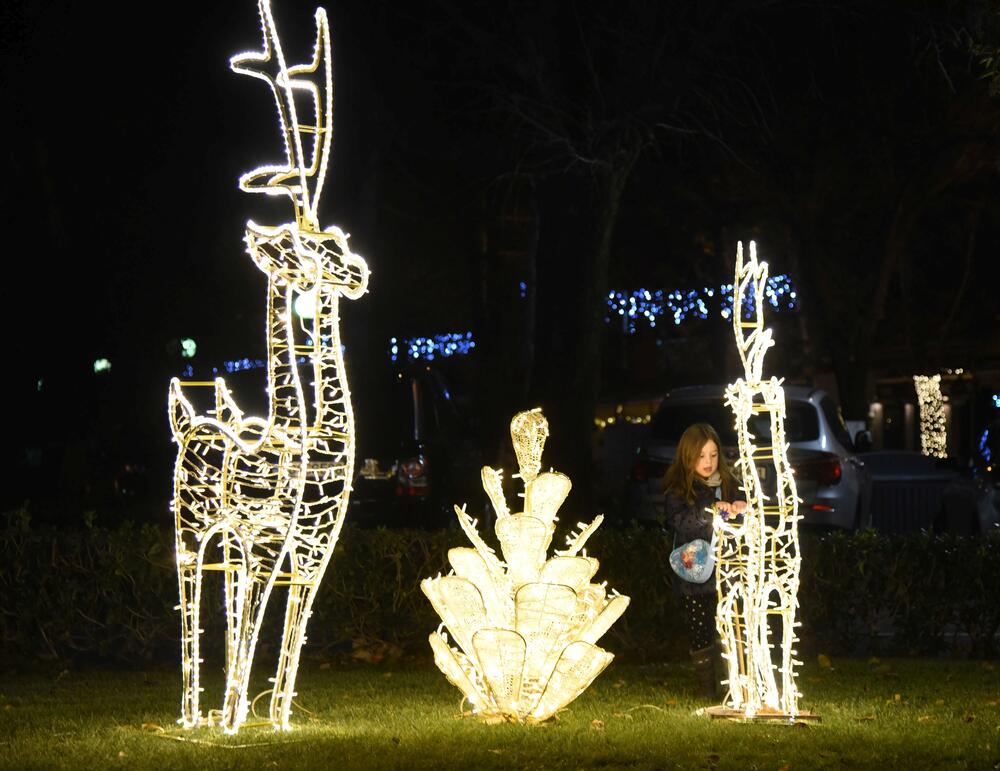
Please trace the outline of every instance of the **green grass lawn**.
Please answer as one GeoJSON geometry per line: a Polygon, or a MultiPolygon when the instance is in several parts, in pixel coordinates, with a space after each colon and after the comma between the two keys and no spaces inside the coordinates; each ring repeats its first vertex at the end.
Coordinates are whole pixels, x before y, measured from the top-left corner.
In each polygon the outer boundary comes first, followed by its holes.
{"type": "MultiPolygon", "coordinates": [[[[0,768],[182,768],[186,769],[271,768],[548,768],[819,769],[823,768],[1000,769],[1000,666],[993,663],[933,660],[843,661],[826,668],[808,664],[801,672],[802,707],[822,716],[821,724],[800,725],[742,724],[713,720],[695,713],[702,704],[693,697],[690,668],[682,664],[637,666],[613,664],[559,719],[540,726],[492,725],[459,716],[460,694],[427,664],[408,669],[303,667],[298,684],[300,711],[294,715],[295,730],[246,729],[233,738],[205,729],[183,733],[176,728],[180,694],[179,675],[166,669],[145,672],[87,671],[50,675],[9,673],[1,686],[0,768]]],[[[212,700],[219,689],[210,685],[205,694],[212,700]]]]}

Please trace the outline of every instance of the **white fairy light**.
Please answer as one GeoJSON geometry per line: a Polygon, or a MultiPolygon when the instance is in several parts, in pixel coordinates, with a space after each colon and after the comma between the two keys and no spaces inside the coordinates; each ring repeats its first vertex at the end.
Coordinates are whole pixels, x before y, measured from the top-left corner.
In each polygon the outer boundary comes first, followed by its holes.
{"type": "Polygon", "coordinates": [[[503,494],[501,472],[487,467],[482,470],[482,484],[498,515],[495,528],[503,560],[480,538],[475,521],[461,508],[455,507],[456,515],[474,548],[452,548],[448,555],[452,570],[449,575],[425,579],[420,586],[441,618],[443,626],[429,636],[436,663],[448,679],[461,690],[477,715],[521,722],[537,722],[549,718],[582,693],[614,657],[595,643],[626,609],[630,599],[591,581],[600,563],[582,550],[587,540],[604,519],[600,514],[590,524],[578,523],[578,530],[567,538],[567,548],[547,558],[559,510],[571,487],[569,477],[554,471],[539,473],[548,424],[539,409],[517,414],[511,424],[511,433],[524,490],[524,512],[511,513],[503,494]]]}
{"type": "Polygon", "coordinates": [[[190,338],[185,338],[180,341],[181,349],[181,354],[183,358],[192,358],[196,355],[197,349],[196,341],[190,338]]]}
{"type": "Polygon", "coordinates": [[[734,412],[740,455],[738,463],[748,504],[740,522],[715,518],[718,606],[716,619],[728,673],[728,692],[722,709],[749,718],[779,715],[792,718],[799,714],[795,669],[796,615],[800,565],[798,500],[793,473],[787,458],[788,446],[784,429],[785,399],[780,380],[762,378],[763,357],[773,344],[771,330],[763,327],[764,296],[767,283],[767,263],[757,262],[755,242],[750,242],[750,259],[744,264],[742,242],[738,247],[733,298],[733,329],[746,376],[727,387],[726,403],[734,412]],[[771,437],[767,446],[758,445],[749,427],[752,417],[768,415],[771,437]],[[772,628],[780,627],[781,666],[772,663],[772,628]],[[757,464],[766,463],[774,482],[765,493],[757,464]],[[753,295],[753,321],[744,320],[744,295],[751,288],[753,295]]]}
{"type": "MultiPolygon", "coordinates": [[[[243,175],[240,184],[244,190],[292,197],[296,219],[277,228],[247,223],[245,240],[251,260],[267,275],[267,357],[269,409],[265,418],[245,417],[222,378],[207,382],[170,381],[169,403],[172,432],[178,446],[173,495],[182,633],[182,726],[221,725],[226,733],[236,733],[246,720],[251,667],[266,608],[276,586],[288,589],[280,654],[270,701],[269,724],[278,729],[288,729],[300,652],[315,595],[339,536],[350,494],[355,450],[354,421],[340,338],[339,298],[358,299],[366,290],[369,271],[363,259],[349,251],[348,236],[335,226],[321,230],[315,218],[332,134],[332,80],[329,27],[324,9],[316,9],[316,55],[308,66],[286,67],[268,0],[259,0],[265,51],[232,58],[232,69],[266,80],[275,94],[288,163],[243,175]],[[204,572],[222,571],[225,588],[226,639],[226,682],[222,709],[203,714],[200,707],[200,604],[204,572]],[[315,317],[294,324],[291,306],[295,296],[316,294],[315,317]],[[314,123],[301,124],[296,114],[293,90],[307,90],[313,97],[314,123]],[[186,393],[196,387],[213,388],[214,408],[198,416],[186,393]],[[314,137],[311,160],[304,157],[302,133],[314,137]],[[304,382],[299,364],[311,365],[311,377],[304,382]],[[310,80],[321,68],[321,89],[310,80]],[[301,341],[296,336],[300,323],[305,333],[301,341]]],[[[230,370],[252,368],[257,363],[244,360],[230,370]]]]}
{"type": "Polygon", "coordinates": [[[940,387],[941,375],[937,374],[932,376],[914,375],[913,378],[919,405],[921,449],[923,455],[940,458],[947,458],[947,433],[944,400],[940,387]]]}

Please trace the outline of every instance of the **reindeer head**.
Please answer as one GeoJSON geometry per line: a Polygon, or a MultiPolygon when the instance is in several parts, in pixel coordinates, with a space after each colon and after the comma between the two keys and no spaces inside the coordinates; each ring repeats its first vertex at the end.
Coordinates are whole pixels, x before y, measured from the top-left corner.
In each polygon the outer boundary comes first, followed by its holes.
{"type": "Polygon", "coordinates": [[[325,9],[319,8],[315,12],[316,40],[311,63],[287,67],[268,0],[258,0],[263,33],[263,51],[238,54],[229,61],[233,71],[267,81],[275,98],[285,151],[285,163],[260,167],[240,176],[240,188],[246,192],[288,197],[293,203],[295,222],[277,227],[262,226],[252,222],[247,225],[248,250],[258,267],[282,283],[290,283],[300,292],[311,292],[318,284],[333,289],[352,299],[366,292],[368,271],[365,261],[350,251],[347,236],[338,228],[321,229],[316,216],[329,159],[332,136],[332,74],[329,27],[325,9]],[[303,123],[300,117],[300,105],[312,120],[303,123]],[[297,96],[305,105],[296,103],[297,96]]]}

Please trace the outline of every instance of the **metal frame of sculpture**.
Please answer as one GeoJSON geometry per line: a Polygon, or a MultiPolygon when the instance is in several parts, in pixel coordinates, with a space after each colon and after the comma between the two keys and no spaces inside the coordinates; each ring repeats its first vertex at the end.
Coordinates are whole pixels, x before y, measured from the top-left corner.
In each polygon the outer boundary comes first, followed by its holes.
{"type": "Polygon", "coordinates": [[[511,422],[511,434],[524,488],[524,512],[511,513],[502,491],[502,471],[483,467],[481,481],[497,515],[495,530],[504,560],[480,538],[476,521],[456,505],[456,516],[474,548],[452,548],[447,555],[453,570],[446,576],[425,579],[420,585],[444,623],[429,636],[436,664],[466,698],[477,716],[520,722],[545,721],[582,693],[614,657],[594,644],[627,608],[630,599],[591,581],[600,564],[582,548],[603,520],[602,514],[567,537],[567,548],[546,559],[560,508],[571,488],[569,477],[555,471],[539,473],[549,424],[539,410],[518,413],[511,422]],[[450,646],[448,634],[459,648],[450,646]]]}
{"type": "Polygon", "coordinates": [[[178,445],[172,504],[176,530],[176,552],[182,624],[182,726],[221,725],[226,733],[236,733],[247,720],[251,667],[267,604],[277,586],[288,589],[279,659],[270,700],[269,725],[288,730],[300,652],[315,595],[336,544],[346,511],[353,473],[355,434],[339,329],[339,298],[357,299],[367,291],[368,269],[363,259],[349,251],[348,236],[336,227],[320,228],[316,215],[329,158],[332,133],[332,71],[328,20],[322,7],[315,12],[316,42],[311,63],[287,67],[268,0],[259,0],[264,51],[238,55],[229,60],[232,70],[267,81],[275,97],[287,162],[263,167],[242,175],[239,186],[246,192],[289,197],[295,220],[276,227],[247,222],[245,239],[249,256],[267,278],[268,416],[245,417],[222,377],[210,382],[170,381],[169,411],[173,436],[178,445]],[[224,577],[226,681],[222,708],[203,715],[199,704],[201,651],[200,604],[205,571],[221,571],[224,577]],[[315,317],[296,324],[292,308],[296,297],[306,294],[316,295],[315,317]],[[190,389],[213,388],[214,408],[198,416],[187,394],[190,389]],[[305,100],[314,120],[300,123],[296,96],[305,100]],[[304,378],[298,364],[305,362],[312,378],[304,378]]]}
{"type": "Polygon", "coordinates": [[[762,325],[768,265],[757,260],[755,243],[750,241],[750,259],[744,263],[742,243],[738,246],[734,290],[733,328],[745,376],[727,387],[726,403],[734,412],[740,455],[737,465],[748,502],[743,518],[732,521],[715,518],[718,606],[716,619],[728,675],[728,692],[721,708],[715,708],[719,716],[796,718],[811,714],[799,711],[795,671],[796,615],[800,565],[798,500],[793,472],[788,462],[784,425],[785,401],[780,379],[762,379],[763,358],[773,343],[771,331],[762,325]],[[750,427],[752,418],[767,416],[771,435],[767,445],[758,445],[750,427]],[[780,627],[781,666],[772,662],[771,622],[780,627]],[[744,296],[748,290],[753,291],[753,321],[744,320],[744,296]]]}
{"type": "Polygon", "coordinates": [[[947,424],[944,406],[945,402],[941,389],[941,374],[930,376],[914,374],[913,379],[918,401],[920,426],[921,451],[923,455],[938,458],[947,458],[947,424]]]}

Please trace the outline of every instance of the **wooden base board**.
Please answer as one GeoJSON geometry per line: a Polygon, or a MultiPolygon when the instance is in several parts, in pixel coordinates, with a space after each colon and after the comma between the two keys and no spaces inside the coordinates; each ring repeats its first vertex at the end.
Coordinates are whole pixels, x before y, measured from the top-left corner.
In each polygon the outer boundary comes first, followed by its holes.
{"type": "Polygon", "coordinates": [[[777,712],[769,712],[759,713],[753,716],[747,716],[744,712],[721,706],[707,707],[704,712],[713,719],[724,719],[742,722],[759,722],[793,724],[798,723],[821,723],[821,718],[818,714],[806,711],[799,712],[794,715],[777,712]]]}

